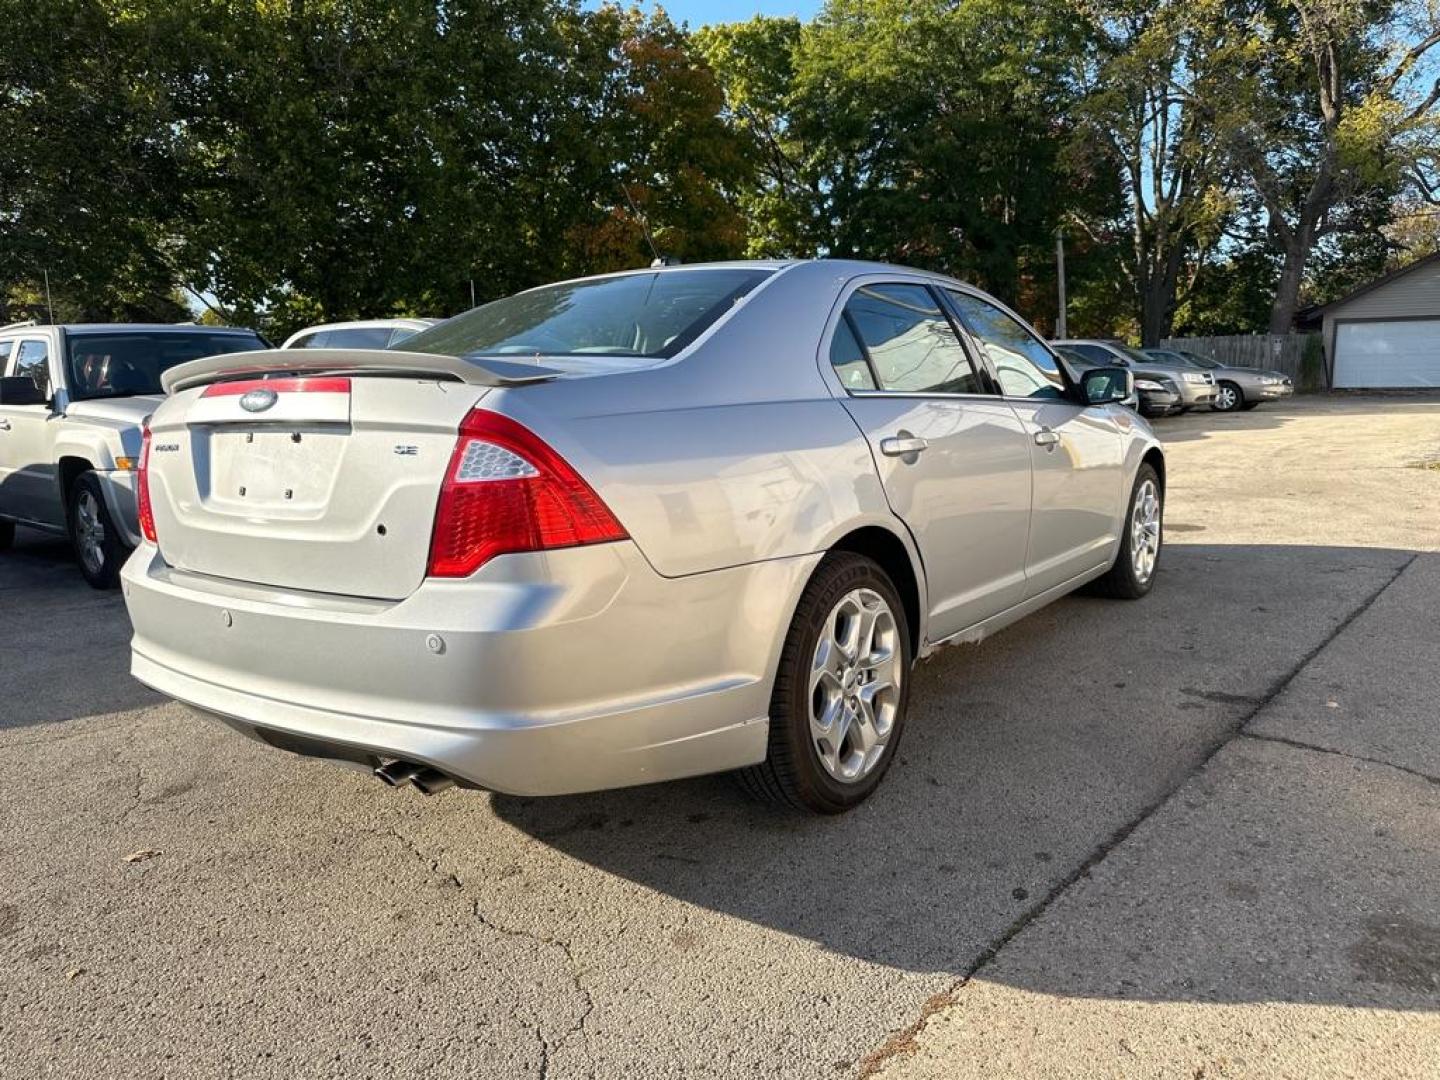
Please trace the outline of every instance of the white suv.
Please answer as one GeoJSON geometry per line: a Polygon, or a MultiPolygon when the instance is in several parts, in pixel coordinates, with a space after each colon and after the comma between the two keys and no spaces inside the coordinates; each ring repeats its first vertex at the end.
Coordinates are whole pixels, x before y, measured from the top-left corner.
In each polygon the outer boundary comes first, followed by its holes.
{"type": "Polygon", "coordinates": [[[205,356],[266,348],[266,342],[252,330],[185,325],[107,324],[41,325],[26,323],[0,327],[0,550],[12,545],[16,524],[70,536],[86,580],[99,589],[113,586],[127,551],[139,542],[134,477],[140,458],[143,422],[163,398],[160,374],[177,364],[205,356]]]}

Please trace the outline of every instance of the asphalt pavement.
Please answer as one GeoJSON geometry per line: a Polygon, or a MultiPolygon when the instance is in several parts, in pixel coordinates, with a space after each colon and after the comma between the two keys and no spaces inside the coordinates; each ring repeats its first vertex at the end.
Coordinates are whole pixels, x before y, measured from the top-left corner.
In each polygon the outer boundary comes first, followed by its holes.
{"type": "Polygon", "coordinates": [[[0,794],[0,1076],[841,1077],[863,1075],[1433,1075],[1440,1058],[1440,787],[1440,667],[1435,630],[1440,534],[1440,398],[1301,399],[1233,417],[1198,414],[1163,423],[1171,463],[1166,550],[1155,592],[1139,603],[1070,597],[977,646],[946,650],[918,668],[901,756],[873,800],[843,819],[803,819],[750,803],[723,777],[563,799],[525,799],[452,791],[433,799],[251,743],[160,699],[127,677],[124,605],[85,586],[61,545],[31,536],[0,559],[0,747],[10,780],[0,794]]]}

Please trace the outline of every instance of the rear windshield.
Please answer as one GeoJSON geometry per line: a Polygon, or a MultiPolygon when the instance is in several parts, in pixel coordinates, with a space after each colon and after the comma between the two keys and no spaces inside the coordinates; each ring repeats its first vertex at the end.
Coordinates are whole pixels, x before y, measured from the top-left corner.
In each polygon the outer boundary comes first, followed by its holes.
{"type": "Polygon", "coordinates": [[[542,287],[489,303],[406,340],[405,350],[460,356],[546,355],[551,356],[628,356],[640,358],[669,358],[684,348],[768,276],[770,270],[747,268],[699,268],[604,277],[542,287]]]}
{"type": "Polygon", "coordinates": [[[71,397],[78,400],[163,393],[160,378],[163,372],[181,363],[207,356],[263,349],[266,343],[255,333],[218,333],[202,331],[148,332],[141,331],[88,333],[71,331],[67,333],[68,380],[71,397]]]}

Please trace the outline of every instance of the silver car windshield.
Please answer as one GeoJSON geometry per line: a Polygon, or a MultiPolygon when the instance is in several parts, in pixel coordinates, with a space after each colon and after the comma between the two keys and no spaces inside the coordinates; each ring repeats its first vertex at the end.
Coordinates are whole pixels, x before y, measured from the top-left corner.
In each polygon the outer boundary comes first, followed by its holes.
{"type": "Polygon", "coordinates": [[[765,269],[720,267],[698,268],[587,279],[538,288],[483,305],[405,341],[404,350],[459,356],[543,355],[564,357],[623,356],[651,359],[673,357],[773,272],[765,269]]]}

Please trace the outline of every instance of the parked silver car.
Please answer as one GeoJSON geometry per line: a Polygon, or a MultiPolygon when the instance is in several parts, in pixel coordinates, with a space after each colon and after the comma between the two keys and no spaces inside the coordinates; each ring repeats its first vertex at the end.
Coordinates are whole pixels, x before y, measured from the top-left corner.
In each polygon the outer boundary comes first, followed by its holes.
{"type": "Polygon", "coordinates": [[[1215,380],[1210,374],[1187,363],[1162,363],[1143,352],[1117,341],[1097,339],[1074,339],[1051,342],[1056,346],[1078,354],[1095,363],[1128,367],[1138,375],[1155,374],[1168,376],[1180,389],[1183,399],[1179,412],[1187,412],[1199,405],[1211,405],[1216,399],[1215,380]]]}
{"type": "Polygon", "coordinates": [[[1157,362],[1174,365],[1184,365],[1210,374],[1216,382],[1216,397],[1210,408],[1215,411],[1251,410],[1263,402],[1280,400],[1294,394],[1294,385],[1291,377],[1279,371],[1229,366],[1197,354],[1175,349],[1152,348],[1143,351],[1157,362]]]}
{"type": "Polygon", "coordinates": [[[485,305],[407,341],[404,352],[285,351],[202,360],[170,372],[146,439],[139,495],[146,541],[123,570],[137,678],[277,748],[349,762],[428,792],[456,783],[514,793],[553,795],[737,769],[757,793],[823,813],[848,809],[872,792],[893,759],[904,727],[912,661],[949,642],[973,642],[1089,581],[1113,597],[1142,597],[1153,585],[1160,550],[1165,458],[1145,422],[1117,403],[1132,392],[1128,371],[1096,368],[1074,385],[1051,350],[1013,314],[982,293],[945,277],[874,263],[819,261],[715,264],[624,273],[545,286],[485,305]]]}

